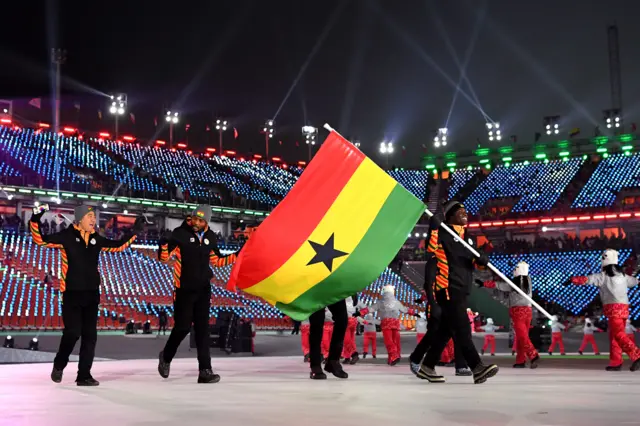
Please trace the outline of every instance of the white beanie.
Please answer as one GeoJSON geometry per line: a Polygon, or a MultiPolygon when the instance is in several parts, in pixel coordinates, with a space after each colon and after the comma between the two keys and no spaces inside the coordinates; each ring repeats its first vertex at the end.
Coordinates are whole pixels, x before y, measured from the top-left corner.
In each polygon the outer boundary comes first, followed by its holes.
{"type": "Polygon", "coordinates": [[[487,320],[486,321],[488,325],[493,325],[494,323],[492,318],[487,318],[487,320]]]}
{"type": "Polygon", "coordinates": [[[394,295],[395,287],[391,285],[387,285],[382,288],[382,294],[390,293],[394,295]]]}
{"type": "Polygon", "coordinates": [[[604,267],[612,264],[617,265],[618,263],[618,252],[614,250],[610,249],[608,249],[603,252],[602,257],[602,267],[604,267]]]}
{"type": "Polygon", "coordinates": [[[529,266],[526,262],[522,261],[521,260],[516,266],[514,270],[514,277],[524,276],[528,276],[529,274],[529,266]]]}
{"type": "Polygon", "coordinates": [[[588,318],[585,319],[585,324],[587,324],[589,326],[593,325],[592,324],[591,320],[588,318]]]}

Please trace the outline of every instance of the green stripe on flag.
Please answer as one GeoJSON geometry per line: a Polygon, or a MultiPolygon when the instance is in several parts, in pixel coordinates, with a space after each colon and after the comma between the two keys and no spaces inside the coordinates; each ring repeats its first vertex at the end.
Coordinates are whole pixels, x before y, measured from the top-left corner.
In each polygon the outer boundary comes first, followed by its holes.
{"type": "Polygon", "coordinates": [[[289,304],[276,303],[276,307],[294,320],[304,320],[311,314],[331,304],[361,291],[379,277],[398,252],[406,240],[408,234],[413,228],[424,211],[425,205],[411,194],[398,183],[391,192],[369,229],[345,262],[330,275],[289,304]]]}

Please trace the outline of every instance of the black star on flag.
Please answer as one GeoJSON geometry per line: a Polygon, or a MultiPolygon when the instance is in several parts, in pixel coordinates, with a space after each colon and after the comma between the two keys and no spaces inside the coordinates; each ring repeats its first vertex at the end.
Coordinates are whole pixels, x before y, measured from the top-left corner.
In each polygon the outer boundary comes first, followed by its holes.
{"type": "Polygon", "coordinates": [[[308,241],[316,253],[312,259],[308,262],[307,266],[318,263],[322,262],[328,268],[329,272],[332,272],[334,259],[340,257],[347,255],[348,253],[334,249],[334,234],[332,233],[328,240],[323,244],[316,243],[310,240],[308,241]]]}

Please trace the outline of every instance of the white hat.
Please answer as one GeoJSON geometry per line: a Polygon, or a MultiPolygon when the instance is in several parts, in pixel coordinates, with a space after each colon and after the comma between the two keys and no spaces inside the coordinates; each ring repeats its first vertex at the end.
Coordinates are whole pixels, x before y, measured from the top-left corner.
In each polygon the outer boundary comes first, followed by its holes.
{"type": "Polygon", "coordinates": [[[521,260],[516,266],[514,270],[514,277],[524,276],[528,276],[529,274],[529,266],[526,262],[522,261],[521,260]]]}
{"type": "Polygon", "coordinates": [[[419,315],[420,318],[424,320],[426,319],[426,314],[424,312],[420,312],[419,315]]]}
{"type": "Polygon", "coordinates": [[[487,320],[486,321],[488,325],[493,325],[494,323],[492,318],[487,318],[487,320]]]}
{"type": "Polygon", "coordinates": [[[391,285],[387,285],[382,288],[382,294],[384,294],[389,293],[394,294],[395,290],[395,287],[391,285]]]}
{"type": "Polygon", "coordinates": [[[604,267],[612,264],[617,265],[618,263],[618,252],[614,250],[610,249],[608,249],[603,252],[602,257],[602,267],[604,267]]]}
{"type": "Polygon", "coordinates": [[[559,321],[558,317],[556,315],[552,315],[551,319],[553,320],[551,321],[557,322],[559,321]]]}
{"type": "Polygon", "coordinates": [[[585,324],[589,325],[590,326],[592,325],[592,321],[588,318],[585,319],[585,324]]]}

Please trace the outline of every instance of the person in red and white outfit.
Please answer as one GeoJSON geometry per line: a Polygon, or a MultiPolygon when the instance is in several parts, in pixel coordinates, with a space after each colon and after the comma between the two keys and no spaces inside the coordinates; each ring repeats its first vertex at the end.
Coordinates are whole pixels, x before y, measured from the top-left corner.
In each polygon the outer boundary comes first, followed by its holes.
{"type": "Polygon", "coordinates": [[[480,314],[477,312],[474,313],[470,308],[467,308],[467,315],[469,319],[471,330],[472,334],[476,332],[475,325],[475,318],[480,314]]]}
{"type": "Polygon", "coordinates": [[[637,330],[631,323],[631,319],[627,319],[626,322],[625,329],[625,333],[629,338],[631,341],[635,343],[635,333],[637,330]]]}
{"type": "Polygon", "coordinates": [[[495,339],[495,332],[503,327],[500,326],[495,326],[492,318],[487,318],[486,322],[488,323],[484,326],[480,327],[480,331],[484,331],[485,335],[484,340],[484,345],[480,353],[484,355],[485,351],[490,347],[491,351],[490,352],[491,356],[495,356],[495,346],[496,348],[495,339]]]}
{"type": "MultiPolygon", "coordinates": [[[[534,369],[537,368],[540,357],[529,337],[529,331],[532,319],[532,309],[530,301],[524,297],[505,282],[501,281],[484,281],[486,282],[477,281],[477,283],[488,288],[496,288],[501,291],[509,293],[509,311],[513,326],[515,336],[514,343],[516,350],[516,362],[512,368],[526,368],[527,357],[530,362],[530,368],[534,369]]],[[[529,273],[529,265],[523,261],[517,264],[514,270],[514,274],[513,283],[521,289],[526,294],[530,297],[532,296],[532,283],[529,273]]]]}
{"type": "Polygon", "coordinates": [[[421,340],[427,332],[427,319],[426,314],[422,312],[423,313],[420,313],[415,325],[416,331],[417,344],[418,342],[419,344],[421,340]]]}
{"type": "Polygon", "coordinates": [[[367,308],[361,309],[360,313],[365,315],[371,312],[377,312],[381,320],[381,327],[384,341],[388,355],[388,364],[392,366],[397,364],[400,361],[401,353],[400,330],[401,326],[399,318],[400,313],[406,313],[413,316],[417,313],[414,310],[406,307],[395,298],[395,290],[394,286],[388,285],[383,287],[382,292],[382,298],[367,308]]]}
{"type": "Polygon", "coordinates": [[[301,338],[301,344],[304,357],[304,362],[309,362],[309,356],[310,352],[309,339],[310,324],[308,318],[307,320],[302,321],[300,326],[301,338]]]}
{"type": "Polygon", "coordinates": [[[588,343],[590,343],[596,356],[600,354],[594,337],[594,331],[603,331],[596,327],[589,318],[586,318],[583,330],[584,335],[583,340],[578,352],[581,356],[588,343]]]}
{"type": "Polygon", "coordinates": [[[586,277],[572,277],[571,282],[577,285],[593,285],[599,288],[605,315],[608,319],[608,326],[610,345],[610,359],[609,364],[606,368],[607,371],[620,371],[623,363],[622,352],[625,351],[632,361],[630,371],[636,371],[640,369],[640,350],[625,332],[626,321],[629,317],[629,308],[628,289],[638,285],[638,279],[624,273],[622,269],[618,264],[618,252],[608,248],[602,255],[602,272],[590,275],[586,277]]]}
{"type": "Polygon", "coordinates": [[[347,308],[348,320],[347,329],[345,335],[342,356],[346,362],[352,365],[357,363],[359,359],[359,355],[357,351],[356,340],[356,330],[358,323],[355,316],[357,303],[357,295],[346,298],[345,300],[347,308]]]}
{"type": "Polygon", "coordinates": [[[364,326],[363,345],[363,360],[368,355],[369,347],[371,345],[371,353],[373,358],[376,358],[377,348],[377,334],[376,325],[380,325],[381,321],[374,318],[373,314],[369,313],[363,317],[357,317],[358,322],[364,326]]]}
{"type": "Polygon", "coordinates": [[[561,355],[566,355],[564,345],[562,333],[566,327],[561,323],[556,315],[552,316],[551,324],[552,338],[550,346],[548,350],[549,355],[552,355],[556,345],[558,345],[560,350],[561,355]]]}

